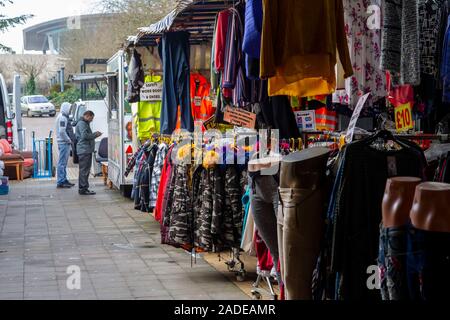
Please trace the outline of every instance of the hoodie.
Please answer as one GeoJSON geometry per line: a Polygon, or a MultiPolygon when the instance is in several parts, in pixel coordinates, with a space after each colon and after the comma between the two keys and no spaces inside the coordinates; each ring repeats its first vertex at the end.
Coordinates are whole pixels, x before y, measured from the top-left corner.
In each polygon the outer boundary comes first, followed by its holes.
{"type": "Polygon", "coordinates": [[[61,109],[59,114],[56,120],[56,128],[57,140],[58,144],[70,144],[76,141],[75,134],[74,136],[73,128],[70,122],[69,117],[71,107],[70,103],[65,102],[61,105],[61,109]]]}

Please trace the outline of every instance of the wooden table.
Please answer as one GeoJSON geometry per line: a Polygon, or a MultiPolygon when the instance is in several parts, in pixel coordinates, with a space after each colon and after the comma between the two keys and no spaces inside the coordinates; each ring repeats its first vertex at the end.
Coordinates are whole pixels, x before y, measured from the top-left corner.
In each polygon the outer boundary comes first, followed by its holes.
{"type": "Polygon", "coordinates": [[[108,162],[103,162],[101,163],[102,171],[103,181],[105,186],[107,185],[108,179],[108,162]]]}
{"type": "Polygon", "coordinates": [[[5,168],[11,167],[15,167],[16,171],[16,179],[19,181],[23,181],[23,171],[24,161],[22,160],[4,160],[3,163],[4,161],[5,168]]]}

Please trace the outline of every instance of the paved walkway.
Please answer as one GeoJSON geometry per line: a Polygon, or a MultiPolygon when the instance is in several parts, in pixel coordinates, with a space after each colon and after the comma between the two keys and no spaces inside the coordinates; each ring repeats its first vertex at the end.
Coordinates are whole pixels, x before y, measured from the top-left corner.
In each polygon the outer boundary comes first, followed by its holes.
{"type": "Polygon", "coordinates": [[[56,190],[53,181],[35,181],[29,180],[22,183],[13,183],[9,196],[0,196],[0,299],[159,299],[248,299],[246,295],[220,273],[201,259],[197,259],[197,265],[191,268],[191,256],[184,251],[160,245],[159,226],[151,217],[133,210],[131,202],[122,198],[118,192],[105,189],[98,179],[93,189],[99,194],[93,198],[80,197],[75,190],[56,190]],[[67,283],[69,266],[78,266],[81,271],[81,290],[68,290],[67,283]]]}

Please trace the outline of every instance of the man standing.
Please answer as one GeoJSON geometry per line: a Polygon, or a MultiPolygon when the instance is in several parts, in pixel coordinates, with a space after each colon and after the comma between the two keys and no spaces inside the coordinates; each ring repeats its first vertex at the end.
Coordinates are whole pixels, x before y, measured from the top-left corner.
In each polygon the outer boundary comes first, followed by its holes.
{"type": "Polygon", "coordinates": [[[56,128],[59,156],[57,168],[57,188],[72,188],[75,184],[70,183],[67,178],[67,166],[70,153],[71,144],[75,142],[76,139],[73,130],[72,126],[69,119],[69,115],[71,107],[70,103],[65,102],[61,105],[61,109],[59,114],[56,120],[56,128]]]}
{"type": "Polygon", "coordinates": [[[86,111],[76,126],[77,148],[77,152],[79,159],[79,195],[95,195],[96,193],[89,190],[89,176],[92,164],[92,156],[95,149],[95,139],[101,136],[103,134],[99,132],[93,133],[91,129],[90,124],[93,120],[95,115],[92,111],[86,111]]]}

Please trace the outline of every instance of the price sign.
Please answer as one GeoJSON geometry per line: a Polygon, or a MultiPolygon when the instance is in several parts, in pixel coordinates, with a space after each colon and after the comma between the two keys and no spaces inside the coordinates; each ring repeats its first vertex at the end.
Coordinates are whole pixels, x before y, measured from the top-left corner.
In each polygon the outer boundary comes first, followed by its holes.
{"type": "Polygon", "coordinates": [[[161,82],[147,82],[149,83],[145,83],[140,92],[140,101],[157,102],[162,100],[163,87],[163,83],[161,82]]]}
{"type": "Polygon", "coordinates": [[[315,131],[316,129],[316,121],[315,112],[316,111],[313,110],[309,111],[302,111],[294,112],[296,117],[298,127],[299,127],[300,131],[315,131]]]}
{"type": "Polygon", "coordinates": [[[412,115],[412,110],[411,105],[408,101],[408,103],[399,105],[395,109],[395,118],[396,128],[398,132],[408,131],[409,130],[414,128],[413,120],[412,115]]]}
{"type": "Polygon", "coordinates": [[[224,115],[224,121],[234,125],[249,128],[254,129],[256,125],[256,114],[249,112],[239,108],[227,107],[225,112],[224,115]]]}
{"type": "Polygon", "coordinates": [[[354,134],[356,128],[357,122],[359,118],[363,108],[367,100],[370,95],[370,93],[363,95],[359,100],[357,105],[354,110],[352,117],[350,121],[349,127],[347,131],[346,138],[346,142],[349,143],[353,142],[354,134]]]}

